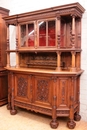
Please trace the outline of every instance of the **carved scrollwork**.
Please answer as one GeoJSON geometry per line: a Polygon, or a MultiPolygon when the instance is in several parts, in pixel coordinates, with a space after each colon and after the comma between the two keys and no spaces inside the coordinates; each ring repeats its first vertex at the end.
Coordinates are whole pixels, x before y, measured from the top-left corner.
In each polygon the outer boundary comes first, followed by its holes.
{"type": "Polygon", "coordinates": [[[18,106],[21,106],[28,109],[28,110],[32,110],[36,112],[41,112],[39,111],[43,112],[48,113],[51,115],[52,111],[52,109],[43,108],[38,106],[30,105],[32,104],[28,104],[21,102],[23,103],[16,101],[15,100],[15,104],[18,106]]]}
{"type": "Polygon", "coordinates": [[[62,97],[61,101],[62,99],[62,104],[64,104],[65,100],[65,81],[62,81],[62,97]]]}
{"type": "Polygon", "coordinates": [[[65,114],[69,114],[69,110],[57,110],[57,114],[61,114],[61,115],[65,114]]]}
{"type": "Polygon", "coordinates": [[[59,77],[54,76],[50,78],[54,81],[52,82],[57,82],[57,78],[59,77]]]}

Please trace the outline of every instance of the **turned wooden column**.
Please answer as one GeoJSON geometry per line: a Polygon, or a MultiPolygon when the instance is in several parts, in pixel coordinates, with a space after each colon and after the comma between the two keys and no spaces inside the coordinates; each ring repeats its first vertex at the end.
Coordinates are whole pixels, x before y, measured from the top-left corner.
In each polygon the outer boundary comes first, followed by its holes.
{"type": "Polygon", "coordinates": [[[61,32],[60,28],[61,20],[60,14],[58,17],[57,15],[57,32],[58,30],[57,35],[57,47],[60,48],[60,30],[61,32]]]}
{"type": "Polygon", "coordinates": [[[76,80],[78,81],[77,84],[76,88],[77,86],[77,96],[76,94],[77,98],[78,105],[77,110],[74,115],[74,120],[76,121],[80,121],[81,117],[79,114],[80,108],[80,102],[79,98],[80,94],[80,75],[76,80]]]}
{"type": "Polygon", "coordinates": [[[61,66],[60,68],[61,65],[61,61],[60,63],[61,59],[61,52],[59,50],[57,53],[57,65],[56,70],[60,71],[61,70],[61,66]]]}
{"type": "Polygon", "coordinates": [[[76,82],[75,78],[77,77],[74,78],[73,76],[71,79],[72,85],[71,86],[71,90],[70,103],[71,104],[70,107],[70,113],[69,118],[70,118],[68,122],[67,121],[67,125],[70,129],[74,129],[74,128],[76,124],[74,121],[74,90],[76,82]]]}
{"type": "Polygon", "coordinates": [[[10,67],[10,54],[9,49],[10,51],[9,42],[9,25],[10,24],[6,23],[7,29],[7,63],[6,67],[10,67]]]}
{"type": "Polygon", "coordinates": [[[72,15],[72,48],[75,48],[75,15],[72,15]]]}
{"type": "Polygon", "coordinates": [[[59,123],[57,121],[57,108],[56,103],[57,105],[57,100],[56,89],[57,77],[53,76],[55,77],[52,77],[53,87],[53,94],[52,107],[52,121],[50,122],[50,126],[55,129],[56,128],[58,127],[59,123]]]}
{"type": "Polygon", "coordinates": [[[15,110],[14,99],[14,85],[15,87],[14,82],[14,75],[15,74],[11,73],[11,80],[10,78],[11,82],[11,110],[10,111],[11,115],[15,115],[17,112],[16,108],[15,110]]]}
{"type": "Polygon", "coordinates": [[[78,38],[80,46],[79,44],[78,47],[81,47],[81,19],[79,17],[78,22],[78,38]]]}
{"type": "Polygon", "coordinates": [[[76,52],[74,51],[71,52],[72,56],[72,66],[71,71],[76,71],[76,65],[75,60],[76,52]]]}
{"type": "Polygon", "coordinates": [[[20,67],[19,66],[19,54],[17,50],[18,50],[18,23],[16,23],[16,68],[20,67]]]}

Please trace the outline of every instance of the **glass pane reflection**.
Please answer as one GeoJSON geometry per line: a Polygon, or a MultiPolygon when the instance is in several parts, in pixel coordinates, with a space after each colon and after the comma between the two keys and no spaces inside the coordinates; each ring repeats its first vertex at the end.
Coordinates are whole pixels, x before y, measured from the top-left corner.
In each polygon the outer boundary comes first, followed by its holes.
{"type": "Polygon", "coordinates": [[[30,24],[28,24],[28,46],[34,46],[34,24],[32,23],[30,24]]]}
{"type": "Polygon", "coordinates": [[[48,21],[48,46],[55,46],[55,21],[48,21]]]}
{"type": "Polygon", "coordinates": [[[39,46],[46,46],[46,22],[42,21],[40,21],[39,24],[39,46]]]}
{"type": "Polygon", "coordinates": [[[26,32],[26,25],[21,25],[21,45],[22,47],[26,46],[26,37],[27,39],[26,32]]]}

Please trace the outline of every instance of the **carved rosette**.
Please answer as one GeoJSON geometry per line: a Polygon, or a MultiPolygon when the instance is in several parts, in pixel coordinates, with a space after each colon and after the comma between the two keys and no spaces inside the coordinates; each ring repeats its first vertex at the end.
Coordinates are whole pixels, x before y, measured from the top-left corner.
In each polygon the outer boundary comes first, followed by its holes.
{"type": "Polygon", "coordinates": [[[20,77],[19,79],[18,77],[17,88],[17,96],[22,97],[26,97],[27,93],[27,88],[28,84],[26,79],[22,77],[20,77]]]}
{"type": "Polygon", "coordinates": [[[48,81],[46,80],[38,80],[37,83],[37,100],[40,101],[48,102],[48,96],[49,92],[48,81]]]}

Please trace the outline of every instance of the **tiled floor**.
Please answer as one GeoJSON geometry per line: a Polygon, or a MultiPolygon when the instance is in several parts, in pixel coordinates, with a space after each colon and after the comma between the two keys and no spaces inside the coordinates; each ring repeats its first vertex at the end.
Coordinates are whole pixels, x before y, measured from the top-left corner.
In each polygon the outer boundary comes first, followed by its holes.
{"type": "MultiPolygon", "coordinates": [[[[51,117],[37,113],[36,113],[22,109],[18,109],[18,113],[15,115],[10,115],[10,113],[8,109],[7,111],[6,105],[1,107],[0,108],[0,130],[52,130],[52,129],[49,124],[51,120],[51,117]]],[[[59,125],[57,129],[54,130],[70,130],[67,127],[67,118],[65,118],[61,117],[63,118],[58,118],[59,125]]],[[[81,120],[82,121],[76,122],[76,128],[75,126],[74,130],[87,130],[87,122],[85,122],[81,120]]]]}

